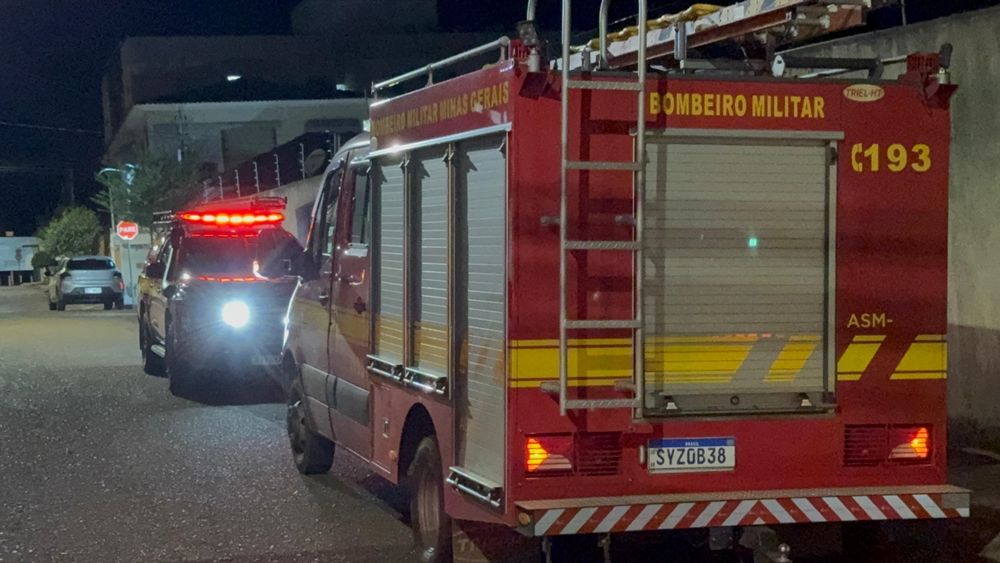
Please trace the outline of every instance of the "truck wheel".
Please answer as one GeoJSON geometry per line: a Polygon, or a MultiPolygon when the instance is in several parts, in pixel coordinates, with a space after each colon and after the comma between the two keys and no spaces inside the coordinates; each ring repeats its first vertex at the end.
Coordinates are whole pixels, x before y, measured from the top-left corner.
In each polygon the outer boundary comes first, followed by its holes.
{"type": "Polygon", "coordinates": [[[57,308],[56,303],[50,300],[48,300],[48,306],[50,311],[55,311],[57,308]]]}
{"type": "Polygon", "coordinates": [[[123,310],[124,308],[124,300],[123,296],[120,295],[114,299],[113,305],[116,310],[123,310]]]}
{"type": "Polygon", "coordinates": [[[106,310],[111,310],[113,306],[113,301],[106,301],[104,302],[103,303],[103,309],[106,310]]]}
{"type": "Polygon", "coordinates": [[[64,299],[61,297],[57,299],[56,306],[56,310],[61,311],[65,311],[66,307],[66,303],[64,299]]]}
{"type": "Polygon", "coordinates": [[[335,444],[314,432],[309,428],[308,415],[301,383],[297,380],[292,382],[288,394],[286,424],[295,466],[300,473],[306,475],[327,473],[331,468],[335,451],[335,444]]]}
{"type": "Polygon", "coordinates": [[[429,563],[444,563],[452,561],[451,538],[451,521],[444,509],[443,493],[444,489],[440,451],[435,438],[430,436],[422,439],[417,448],[414,458],[407,471],[407,479],[410,490],[410,519],[416,545],[422,561],[429,563]]]}

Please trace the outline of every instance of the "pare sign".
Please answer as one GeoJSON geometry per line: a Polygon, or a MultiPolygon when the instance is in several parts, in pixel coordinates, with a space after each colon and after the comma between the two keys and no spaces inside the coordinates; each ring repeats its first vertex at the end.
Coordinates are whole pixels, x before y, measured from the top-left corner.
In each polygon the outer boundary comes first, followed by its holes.
{"type": "Polygon", "coordinates": [[[123,220],[119,222],[116,227],[116,232],[119,238],[127,241],[131,241],[137,237],[139,232],[139,228],[138,224],[132,221],[123,220]]]}

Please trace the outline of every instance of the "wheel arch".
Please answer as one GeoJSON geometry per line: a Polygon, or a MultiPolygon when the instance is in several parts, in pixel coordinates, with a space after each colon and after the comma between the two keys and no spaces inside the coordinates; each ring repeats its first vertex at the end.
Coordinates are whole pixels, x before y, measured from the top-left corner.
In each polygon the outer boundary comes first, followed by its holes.
{"type": "Polygon", "coordinates": [[[424,405],[417,403],[410,407],[404,422],[399,445],[399,453],[397,469],[399,481],[404,480],[410,465],[414,458],[417,448],[422,440],[427,437],[433,437],[437,439],[436,429],[430,413],[424,405]]]}

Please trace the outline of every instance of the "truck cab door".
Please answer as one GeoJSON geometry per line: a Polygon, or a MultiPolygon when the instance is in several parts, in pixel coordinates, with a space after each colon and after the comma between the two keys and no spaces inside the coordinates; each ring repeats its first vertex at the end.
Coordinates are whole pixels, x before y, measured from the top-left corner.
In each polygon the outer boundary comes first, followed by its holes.
{"type": "Polygon", "coordinates": [[[330,328],[330,298],[334,245],[332,235],[336,229],[339,194],[344,170],[339,166],[325,176],[315,208],[306,250],[307,273],[295,294],[290,326],[296,327],[297,346],[295,351],[311,420],[316,431],[330,439],[338,439],[331,429],[328,411],[331,406],[328,389],[332,387],[328,350],[328,335],[330,328]]]}
{"type": "Polygon", "coordinates": [[[332,323],[329,335],[330,364],[336,379],[334,394],[335,404],[330,416],[341,443],[364,458],[369,459],[371,455],[372,412],[370,399],[371,391],[368,370],[370,317],[368,309],[369,293],[369,259],[368,238],[369,197],[368,162],[348,167],[341,196],[341,212],[336,237],[336,251],[332,291],[332,323]]]}

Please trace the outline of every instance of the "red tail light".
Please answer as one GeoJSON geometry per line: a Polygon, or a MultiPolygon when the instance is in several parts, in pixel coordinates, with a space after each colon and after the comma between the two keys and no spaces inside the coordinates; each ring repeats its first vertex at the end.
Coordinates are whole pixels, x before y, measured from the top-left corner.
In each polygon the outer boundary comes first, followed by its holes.
{"type": "Polygon", "coordinates": [[[530,436],[526,439],[525,456],[525,467],[528,473],[557,471],[562,472],[568,472],[572,470],[572,456],[573,442],[572,435],[561,435],[530,436]]]}
{"type": "Polygon", "coordinates": [[[921,462],[929,459],[931,454],[931,434],[929,428],[925,426],[909,426],[905,427],[890,427],[890,440],[889,444],[891,448],[889,455],[889,460],[902,461],[921,462]]]}

